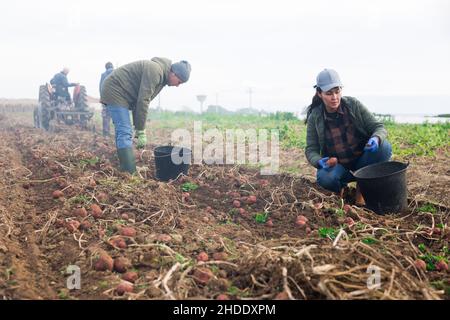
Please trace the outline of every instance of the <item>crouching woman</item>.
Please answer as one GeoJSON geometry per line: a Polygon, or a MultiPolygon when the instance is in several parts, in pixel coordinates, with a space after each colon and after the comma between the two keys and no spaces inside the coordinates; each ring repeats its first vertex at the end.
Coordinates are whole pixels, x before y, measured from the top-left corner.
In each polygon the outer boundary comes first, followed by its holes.
{"type": "MultiPolygon", "coordinates": [[[[317,183],[325,189],[342,194],[348,183],[356,180],[351,172],[371,164],[388,161],[392,153],[392,147],[386,139],[387,132],[382,123],[378,121],[374,117],[362,103],[355,98],[347,96],[342,96],[342,84],[338,73],[331,69],[326,69],[319,73],[315,87],[316,91],[311,104],[307,109],[307,116],[305,122],[307,126],[306,148],[305,153],[310,164],[317,168],[317,183]]],[[[365,204],[362,196],[357,185],[355,204],[361,206],[365,204]]]]}

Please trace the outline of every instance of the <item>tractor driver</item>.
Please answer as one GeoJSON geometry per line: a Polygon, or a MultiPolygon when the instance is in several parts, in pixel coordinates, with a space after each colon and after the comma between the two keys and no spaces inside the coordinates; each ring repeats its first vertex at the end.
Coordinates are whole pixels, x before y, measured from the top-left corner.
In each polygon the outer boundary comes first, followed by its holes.
{"type": "Polygon", "coordinates": [[[79,85],[78,83],[69,83],[67,78],[67,74],[70,72],[69,68],[65,67],[64,67],[62,71],[58,73],[51,79],[50,83],[55,89],[55,93],[56,97],[63,97],[69,103],[71,103],[71,98],[67,87],[71,87],[79,85]]]}

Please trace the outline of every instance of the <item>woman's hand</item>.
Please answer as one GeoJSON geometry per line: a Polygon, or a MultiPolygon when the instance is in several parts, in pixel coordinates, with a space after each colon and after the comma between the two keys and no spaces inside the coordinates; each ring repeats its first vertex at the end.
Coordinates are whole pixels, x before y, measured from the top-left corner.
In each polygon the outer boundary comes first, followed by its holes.
{"type": "Polygon", "coordinates": [[[318,162],[319,167],[325,169],[330,168],[335,166],[338,162],[336,157],[325,157],[321,159],[318,162]]]}
{"type": "Polygon", "coordinates": [[[364,151],[375,152],[378,150],[379,144],[379,138],[377,137],[371,137],[367,143],[364,149],[364,151]]]}
{"type": "Polygon", "coordinates": [[[327,161],[327,165],[330,167],[334,167],[338,162],[337,158],[336,157],[332,157],[327,161]]]}

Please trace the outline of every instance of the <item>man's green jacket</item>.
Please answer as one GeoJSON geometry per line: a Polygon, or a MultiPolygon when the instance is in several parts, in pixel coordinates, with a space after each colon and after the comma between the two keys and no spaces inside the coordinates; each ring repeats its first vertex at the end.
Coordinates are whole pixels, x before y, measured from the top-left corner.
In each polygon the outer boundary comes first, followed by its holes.
{"type": "Polygon", "coordinates": [[[143,60],[130,63],[116,69],[105,79],[101,92],[101,103],[108,105],[127,107],[132,110],[134,126],[136,130],[144,130],[150,101],[154,99],[168,82],[168,77],[171,66],[171,59],[156,57],[149,60],[143,60]]]}

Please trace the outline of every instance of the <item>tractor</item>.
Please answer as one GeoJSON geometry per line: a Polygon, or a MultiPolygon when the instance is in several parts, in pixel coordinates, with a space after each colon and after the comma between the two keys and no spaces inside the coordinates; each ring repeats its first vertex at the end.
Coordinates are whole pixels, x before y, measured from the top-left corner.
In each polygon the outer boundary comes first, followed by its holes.
{"type": "Polygon", "coordinates": [[[78,125],[83,129],[87,129],[94,114],[94,112],[89,109],[87,102],[87,95],[85,87],[78,85],[74,87],[73,94],[73,102],[67,100],[66,97],[57,96],[55,89],[52,85],[48,83],[39,87],[39,98],[38,105],[34,110],[33,114],[34,118],[34,126],[37,128],[42,128],[48,131],[54,131],[55,127],[55,124],[78,125]]]}

